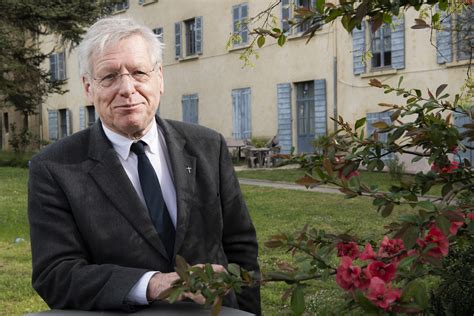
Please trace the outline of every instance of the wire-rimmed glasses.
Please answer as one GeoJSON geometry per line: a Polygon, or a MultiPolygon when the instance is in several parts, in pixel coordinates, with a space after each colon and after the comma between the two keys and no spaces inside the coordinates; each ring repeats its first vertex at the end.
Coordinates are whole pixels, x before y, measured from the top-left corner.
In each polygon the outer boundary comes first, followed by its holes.
{"type": "Polygon", "coordinates": [[[100,78],[95,78],[91,76],[95,81],[97,81],[99,86],[103,88],[109,88],[115,86],[119,84],[123,76],[128,76],[135,82],[140,83],[144,83],[148,81],[151,77],[151,73],[156,70],[156,66],[159,62],[156,62],[151,71],[145,71],[140,69],[136,69],[129,73],[120,73],[116,72],[110,73],[100,78]]]}

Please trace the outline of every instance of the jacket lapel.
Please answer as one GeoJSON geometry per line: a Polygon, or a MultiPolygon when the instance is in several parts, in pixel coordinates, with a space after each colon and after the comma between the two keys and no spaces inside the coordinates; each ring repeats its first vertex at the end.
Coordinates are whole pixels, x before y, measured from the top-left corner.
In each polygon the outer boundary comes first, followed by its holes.
{"type": "Polygon", "coordinates": [[[189,223],[190,209],[195,198],[196,166],[196,158],[187,153],[185,138],[173,127],[167,122],[161,119],[157,115],[156,119],[163,132],[169,155],[170,160],[168,164],[171,168],[176,192],[177,204],[177,222],[175,243],[174,254],[178,252],[183,243],[189,223]]]}
{"type": "Polygon", "coordinates": [[[120,162],[114,149],[102,130],[101,123],[97,122],[91,129],[91,135],[89,147],[89,157],[98,163],[88,172],[119,212],[124,216],[139,234],[166,258],[169,259],[163,244],[158,235],[151,221],[147,210],[139,198],[120,162]]]}

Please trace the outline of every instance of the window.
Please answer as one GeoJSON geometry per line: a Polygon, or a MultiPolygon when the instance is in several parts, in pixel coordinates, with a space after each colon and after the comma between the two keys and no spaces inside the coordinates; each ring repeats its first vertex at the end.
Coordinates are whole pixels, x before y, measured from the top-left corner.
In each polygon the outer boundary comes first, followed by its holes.
{"type": "Polygon", "coordinates": [[[233,118],[233,139],[249,139],[252,137],[251,126],[251,107],[250,88],[244,88],[242,89],[236,89],[232,90],[233,118]]]}
{"type": "MultiPolygon", "coordinates": [[[[373,137],[371,136],[379,130],[371,125],[373,124],[382,121],[390,125],[392,124],[391,117],[390,119],[391,111],[386,111],[388,112],[383,112],[367,113],[366,118],[367,137],[373,137]]],[[[378,140],[383,143],[387,142],[388,137],[388,133],[377,133],[378,140]]],[[[385,161],[393,159],[394,155],[393,153],[388,154],[388,155],[384,155],[386,151],[382,150],[381,154],[385,156],[381,156],[383,157],[381,159],[385,161]]]]}
{"type": "Polygon", "coordinates": [[[182,98],[183,120],[183,122],[195,123],[196,125],[198,122],[198,96],[197,94],[194,94],[190,95],[184,95],[182,98]]]}
{"type": "Polygon", "coordinates": [[[86,106],[87,116],[87,125],[89,126],[93,125],[97,118],[96,117],[95,107],[92,105],[90,106],[86,106]]]}
{"type": "Polygon", "coordinates": [[[79,129],[82,130],[94,124],[94,122],[98,119],[97,114],[93,105],[87,105],[89,106],[84,106],[79,108],[79,129]]]}
{"type": "Polygon", "coordinates": [[[311,20],[307,20],[300,24],[298,24],[292,31],[292,27],[288,21],[292,20],[297,23],[303,20],[302,18],[296,16],[296,10],[301,9],[306,9],[311,10],[315,4],[315,0],[282,0],[281,3],[282,12],[281,13],[282,26],[282,30],[289,35],[293,34],[291,33],[297,34],[304,33],[309,29],[317,24],[318,26],[322,26],[322,22],[318,19],[311,20]]]}
{"type": "Polygon", "coordinates": [[[50,58],[50,66],[51,80],[56,81],[61,80],[65,80],[66,78],[66,70],[65,55],[64,51],[59,53],[55,53],[51,55],[50,54],[49,60],[50,58]]]}
{"type": "Polygon", "coordinates": [[[5,133],[9,133],[9,117],[7,112],[3,113],[3,126],[4,124],[5,133]]]}
{"type": "Polygon", "coordinates": [[[129,7],[129,2],[128,0],[124,0],[110,5],[110,8],[112,12],[117,12],[127,10],[129,7]]]}
{"type": "Polygon", "coordinates": [[[248,44],[248,28],[247,24],[248,12],[248,5],[245,3],[239,5],[233,6],[232,10],[233,24],[233,33],[240,38],[234,42],[234,46],[243,45],[248,44]]]}
{"type": "Polygon", "coordinates": [[[474,5],[470,5],[457,14],[448,15],[444,12],[441,12],[441,30],[436,33],[437,51],[437,63],[442,64],[448,62],[467,60],[471,59],[472,50],[474,46],[474,5]]]}
{"type": "Polygon", "coordinates": [[[184,22],[186,35],[185,34],[186,42],[186,55],[188,56],[195,55],[196,53],[196,26],[195,21],[193,18],[192,20],[188,20],[184,22]]]}
{"type": "Polygon", "coordinates": [[[401,69],[405,68],[405,31],[404,18],[393,17],[392,25],[384,24],[372,34],[369,22],[363,22],[360,29],[356,28],[352,31],[353,51],[353,73],[356,75],[373,71],[379,71],[386,68],[395,69],[401,69]],[[367,52],[370,52],[372,56],[370,63],[365,63],[363,59],[367,52]]]}
{"type": "Polygon", "coordinates": [[[158,27],[153,29],[153,33],[162,41],[163,41],[163,29],[162,27],[158,27]]]}
{"type": "MultiPolygon", "coordinates": [[[[298,8],[311,9],[311,1],[313,0],[295,0],[295,6],[298,10],[298,8]]],[[[310,21],[306,21],[303,23],[298,25],[296,29],[298,34],[306,31],[307,30],[308,30],[311,25],[310,21]]],[[[299,22],[301,21],[301,18],[297,18],[296,21],[299,22]]]]}
{"type": "Polygon", "coordinates": [[[391,66],[391,30],[390,25],[384,23],[375,33],[371,33],[372,35],[371,47],[372,57],[372,68],[389,67],[391,66]]]}
{"type": "Polygon", "coordinates": [[[57,112],[59,112],[59,137],[62,138],[68,136],[70,133],[70,119],[69,110],[65,109],[61,109],[57,112]]]}
{"type": "Polygon", "coordinates": [[[315,122],[315,118],[314,83],[315,82],[311,81],[306,82],[296,83],[297,101],[298,132],[298,136],[304,136],[309,135],[314,139],[315,122]]]}
{"type": "MultiPolygon", "coordinates": [[[[466,147],[466,151],[459,151],[457,155],[453,158],[459,162],[463,162],[466,159],[470,161],[471,165],[474,163],[474,148],[474,141],[467,138],[463,140],[463,143],[466,147]]],[[[455,121],[455,125],[459,130],[460,133],[464,133],[468,130],[463,126],[467,124],[473,124],[474,120],[468,116],[460,113],[455,113],[454,117],[455,121]]]]}
{"type": "Polygon", "coordinates": [[[182,58],[184,53],[185,57],[191,56],[195,56],[202,53],[202,17],[196,17],[191,19],[180,22],[175,23],[175,58],[178,59],[182,58]],[[184,36],[184,42],[182,39],[184,36]]]}

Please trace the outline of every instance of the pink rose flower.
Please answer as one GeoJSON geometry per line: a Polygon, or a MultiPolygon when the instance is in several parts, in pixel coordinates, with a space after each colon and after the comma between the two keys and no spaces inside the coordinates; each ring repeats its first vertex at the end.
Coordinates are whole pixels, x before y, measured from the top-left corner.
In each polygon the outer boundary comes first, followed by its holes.
{"type": "Polygon", "coordinates": [[[374,260],[375,258],[375,253],[370,243],[367,243],[364,250],[360,256],[359,257],[360,260],[374,260]]]}
{"type": "Polygon", "coordinates": [[[435,246],[428,251],[428,255],[433,257],[438,258],[444,257],[448,255],[449,243],[446,237],[441,230],[437,226],[433,226],[428,232],[424,239],[417,239],[417,243],[422,249],[426,248],[430,244],[435,244],[435,246]]]}
{"type": "Polygon", "coordinates": [[[391,285],[387,285],[383,280],[377,277],[372,277],[368,290],[367,298],[377,306],[385,310],[389,310],[391,304],[400,299],[401,293],[400,289],[392,289],[391,285]]]}
{"type": "Polygon", "coordinates": [[[450,164],[445,166],[441,168],[437,165],[433,163],[431,170],[438,173],[451,173],[457,169],[459,168],[459,163],[456,161],[451,161],[450,164]]]}
{"type": "Polygon", "coordinates": [[[358,246],[355,242],[351,241],[352,242],[339,242],[336,247],[337,247],[337,256],[340,257],[347,256],[351,258],[351,259],[355,259],[357,258],[359,254],[359,250],[358,246]]]}
{"type": "Polygon", "coordinates": [[[355,289],[359,283],[359,277],[361,272],[361,268],[357,266],[352,266],[352,260],[349,256],[345,256],[341,258],[341,265],[337,268],[336,273],[336,281],[340,287],[346,290],[350,291],[355,289]]]}
{"type": "Polygon", "coordinates": [[[382,258],[391,257],[396,256],[394,255],[400,254],[401,251],[405,249],[404,245],[403,240],[399,239],[390,239],[386,236],[384,236],[383,241],[382,239],[381,245],[378,251],[378,256],[382,258]]]}
{"type": "Polygon", "coordinates": [[[377,261],[373,261],[373,262],[369,264],[367,268],[369,273],[373,277],[377,277],[387,283],[391,281],[395,278],[396,270],[396,265],[393,263],[386,264],[383,262],[377,261]]]}

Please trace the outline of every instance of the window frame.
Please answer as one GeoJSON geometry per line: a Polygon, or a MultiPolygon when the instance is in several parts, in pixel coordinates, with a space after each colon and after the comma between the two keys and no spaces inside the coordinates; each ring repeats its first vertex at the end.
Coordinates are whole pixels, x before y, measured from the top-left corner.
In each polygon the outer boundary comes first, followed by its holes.
{"type": "Polygon", "coordinates": [[[233,34],[239,36],[240,40],[233,40],[233,47],[236,47],[248,45],[248,25],[247,21],[248,17],[248,11],[249,7],[247,2],[242,3],[232,7],[232,26],[233,34]],[[237,9],[238,15],[239,16],[235,17],[235,15],[237,9]],[[247,13],[243,14],[244,7],[246,12],[247,13]]]}
{"type": "Polygon", "coordinates": [[[392,69],[392,47],[391,43],[392,39],[392,34],[391,25],[384,23],[379,27],[375,33],[371,32],[371,25],[367,28],[369,29],[370,43],[370,51],[372,55],[370,66],[371,70],[388,69],[392,69]],[[374,65],[375,58],[377,53],[380,58],[380,65],[374,65]],[[380,51],[375,51],[375,41],[380,41],[380,51]],[[385,42],[387,39],[390,44],[390,50],[385,52],[385,42]],[[390,58],[390,62],[386,64],[387,53],[389,53],[390,58]],[[386,35],[386,33],[388,30],[390,34],[386,35]]]}

